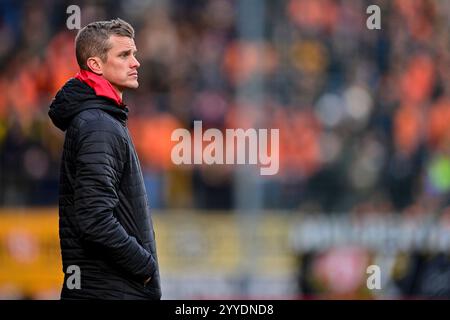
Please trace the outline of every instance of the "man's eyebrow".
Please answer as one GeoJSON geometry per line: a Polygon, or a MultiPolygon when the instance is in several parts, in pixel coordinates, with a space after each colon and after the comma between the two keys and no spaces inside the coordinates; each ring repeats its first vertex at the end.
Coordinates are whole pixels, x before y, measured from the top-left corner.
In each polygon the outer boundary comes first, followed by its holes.
{"type": "Polygon", "coordinates": [[[120,54],[117,55],[127,54],[131,53],[133,50],[133,53],[136,53],[137,51],[137,49],[127,49],[129,50],[124,50],[118,53],[120,54]]]}

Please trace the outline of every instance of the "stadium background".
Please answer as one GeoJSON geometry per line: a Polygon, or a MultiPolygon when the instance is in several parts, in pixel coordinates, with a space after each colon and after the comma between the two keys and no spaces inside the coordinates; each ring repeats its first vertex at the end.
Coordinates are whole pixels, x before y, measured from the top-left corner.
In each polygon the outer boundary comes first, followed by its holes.
{"type": "Polygon", "coordinates": [[[140,63],[140,89],[124,94],[130,110],[129,126],[139,154],[155,222],[164,299],[259,298],[275,299],[348,298],[450,298],[450,213],[449,208],[450,174],[450,1],[417,0],[399,1],[309,0],[113,1],[23,1],[1,0],[0,11],[0,299],[56,299],[62,280],[57,225],[58,173],[63,136],[50,122],[47,114],[49,103],[58,89],[77,71],[73,43],[77,30],[67,30],[67,6],[75,4],[81,8],[81,26],[93,21],[121,17],[134,25],[140,63]],[[174,166],[170,159],[172,130],[180,128],[192,129],[194,120],[203,120],[203,128],[280,128],[280,172],[273,176],[260,176],[253,166],[174,166]],[[366,29],[366,8],[373,3],[381,6],[381,30],[366,29]],[[372,264],[380,265],[382,290],[368,290],[366,268],[372,264]]]}

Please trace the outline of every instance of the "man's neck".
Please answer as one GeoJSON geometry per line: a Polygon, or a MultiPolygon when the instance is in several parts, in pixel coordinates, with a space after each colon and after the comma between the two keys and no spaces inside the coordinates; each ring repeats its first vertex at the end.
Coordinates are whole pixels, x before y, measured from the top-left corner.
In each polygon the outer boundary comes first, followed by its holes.
{"type": "Polygon", "coordinates": [[[119,95],[120,99],[123,99],[123,91],[122,91],[117,87],[115,85],[111,84],[116,93],[119,95]]]}

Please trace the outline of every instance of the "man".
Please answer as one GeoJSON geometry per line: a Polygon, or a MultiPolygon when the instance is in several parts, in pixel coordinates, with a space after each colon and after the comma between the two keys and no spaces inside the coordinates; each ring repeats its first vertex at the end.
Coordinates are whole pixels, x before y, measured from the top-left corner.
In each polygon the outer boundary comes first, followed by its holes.
{"type": "Polygon", "coordinates": [[[60,89],[50,107],[49,115],[56,127],[66,132],[60,173],[59,220],[59,230],[63,267],[65,275],[61,299],[161,299],[160,279],[153,226],[139,161],[126,125],[128,109],[122,102],[122,94],[125,89],[134,89],[138,87],[138,69],[140,65],[135,56],[134,30],[128,23],[120,19],[108,21],[94,22],[80,30],[75,40],[76,56],[81,71],[60,89]],[[70,265],[79,267],[81,286],[73,285],[72,267],[67,271],[70,265]]]}

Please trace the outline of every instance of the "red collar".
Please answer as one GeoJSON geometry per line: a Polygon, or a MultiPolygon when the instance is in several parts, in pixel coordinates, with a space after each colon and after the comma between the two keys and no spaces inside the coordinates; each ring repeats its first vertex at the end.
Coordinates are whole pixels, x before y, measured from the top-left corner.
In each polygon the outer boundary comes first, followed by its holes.
{"type": "Polygon", "coordinates": [[[90,71],[85,70],[81,70],[76,74],[75,78],[85,83],[91,87],[95,92],[97,96],[102,96],[110,99],[114,101],[119,107],[124,107],[122,100],[118,94],[109,81],[102,77],[90,71]]]}

